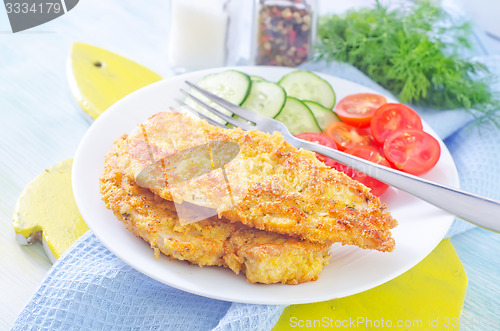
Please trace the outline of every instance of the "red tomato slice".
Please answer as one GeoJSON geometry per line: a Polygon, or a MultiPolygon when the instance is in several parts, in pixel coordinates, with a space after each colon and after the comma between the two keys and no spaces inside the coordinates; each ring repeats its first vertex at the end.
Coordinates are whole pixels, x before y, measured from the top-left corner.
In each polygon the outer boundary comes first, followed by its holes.
{"type": "Polygon", "coordinates": [[[355,94],[349,95],[339,101],[335,108],[336,113],[342,121],[351,125],[358,127],[368,127],[373,114],[379,107],[387,102],[386,98],[378,94],[364,93],[355,94]]]}
{"type": "MultiPolygon", "coordinates": [[[[391,167],[390,163],[383,157],[375,147],[369,146],[357,146],[352,148],[345,151],[347,153],[384,166],[391,167]]],[[[351,169],[351,174],[349,174],[350,177],[360,182],[366,186],[370,188],[372,193],[378,196],[382,195],[388,188],[390,186],[354,169],[351,169]]]]}
{"type": "Polygon", "coordinates": [[[376,142],[383,144],[387,137],[396,131],[402,129],[410,129],[412,128],[421,130],[423,129],[422,122],[419,115],[412,109],[402,104],[396,103],[386,103],[376,110],[372,117],[371,124],[371,132],[376,142]]]}
{"type": "Polygon", "coordinates": [[[352,147],[360,145],[373,145],[373,140],[368,132],[362,129],[355,127],[343,122],[334,122],[326,126],[325,133],[334,140],[339,150],[343,151],[352,147]]]}
{"type": "Polygon", "coordinates": [[[423,131],[416,129],[404,129],[395,132],[388,137],[385,142],[383,147],[384,153],[387,159],[395,168],[411,174],[418,175],[425,173],[434,167],[438,161],[440,156],[441,150],[439,142],[431,135],[423,131]]]}
{"type": "Polygon", "coordinates": [[[300,139],[312,142],[335,149],[337,149],[336,143],[330,137],[325,134],[321,133],[303,133],[295,135],[295,137],[300,139]]]}
{"type": "MultiPolygon", "coordinates": [[[[325,134],[321,133],[302,133],[294,136],[297,138],[308,141],[316,143],[333,149],[337,149],[337,146],[333,139],[325,134]]],[[[330,158],[316,152],[316,157],[321,161],[325,163],[326,165],[331,167],[338,163],[330,158]]]]}

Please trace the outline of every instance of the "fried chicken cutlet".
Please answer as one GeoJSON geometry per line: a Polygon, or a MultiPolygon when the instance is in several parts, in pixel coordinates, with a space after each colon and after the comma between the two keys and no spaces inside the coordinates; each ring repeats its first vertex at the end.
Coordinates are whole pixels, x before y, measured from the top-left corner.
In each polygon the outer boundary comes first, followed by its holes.
{"type": "MultiPolygon", "coordinates": [[[[220,216],[234,222],[239,222],[254,228],[288,235],[315,242],[333,241],[381,251],[392,251],[395,245],[390,231],[397,223],[377,197],[372,194],[368,188],[344,174],[326,166],[310,151],[298,149],[286,142],[280,133],[269,134],[258,131],[245,131],[239,128],[227,129],[216,127],[186,114],[171,112],[157,113],[128,135],[115,143],[118,167],[131,181],[141,177],[139,184],[148,188],[162,198],[180,203],[185,202],[216,209],[220,216]],[[151,178],[144,179],[144,169],[182,151],[201,145],[221,141],[235,142],[240,148],[238,155],[224,166],[224,172],[213,171],[183,182],[169,183],[168,178],[151,174],[151,178]]],[[[174,172],[187,172],[178,164],[173,166],[174,172]]]]}
{"type": "Polygon", "coordinates": [[[106,207],[113,211],[117,218],[124,222],[125,226],[137,236],[142,238],[152,246],[156,252],[160,251],[171,258],[188,261],[199,266],[226,266],[236,273],[244,273],[248,281],[254,283],[275,283],[298,284],[316,279],[330,259],[329,249],[332,243],[314,243],[275,233],[258,230],[239,223],[233,223],[224,218],[220,219],[216,216],[202,221],[185,225],[180,225],[172,202],[161,198],[150,191],[137,185],[134,181],[123,174],[117,167],[116,147],[106,156],[104,172],[100,180],[100,187],[106,207]]]}

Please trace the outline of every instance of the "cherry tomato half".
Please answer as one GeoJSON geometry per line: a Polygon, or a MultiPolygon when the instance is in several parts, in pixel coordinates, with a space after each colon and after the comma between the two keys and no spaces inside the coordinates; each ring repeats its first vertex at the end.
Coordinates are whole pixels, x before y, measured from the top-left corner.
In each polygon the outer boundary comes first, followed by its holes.
{"type": "MultiPolygon", "coordinates": [[[[356,156],[375,163],[389,167],[391,167],[390,163],[383,157],[375,147],[369,146],[356,146],[345,151],[345,152],[352,155],[356,156]]],[[[366,186],[370,188],[372,193],[378,196],[382,195],[388,188],[388,185],[373,178],[364,173],[351,169],[350,177],[360,182],[366,186]]]]}
{"type": "Polygon", "coordinates": [[[430,170],[438,161],[440,156],[441,150],[439,142],[431,135],[423,131],[416,129],[403,129],[395,132],[388,137],[384,144],[383,150],[386,158],[395,168],[411,174],[418,175],[422,174],[430,170]]]}
{"type": "Polygon", "coordinates": [[[373,114],[379,107],[387,102],[386,98],[378,94],[364,93],[348,95],[339,101],[335,108],[336,113],[342,121],[351,125],[358,127],[368,127],[373,114]]]}
{"type": "Polygon", "coordinates": [[[362,129],[355,127],[343,122],[333,122],[328,125],[325,129],[325,133],[334,140],[339,150],[343,151],[352,147],[360,145],[373,145],[373,140],[368,132],[362,129]]]}
{"type": "MultiPolygon", "coordinates": [[[[333,149],[337,149],[337,146],[333,139],[325,134],[321,133],[301,133],[294,136],[297,138],[308,141],[316,143],[333,149]]],[[[325,163],[326,165],[331,167],[338,163],[330,158],[316,152],[316,157],[321,161],[325,163]]]]}
{"type": "Polygon", "coordinates": [[[402,129],[408,129],[412,128],[422,130],[422,122],[419,115],[412,109],[403,104],[395,103],[386,103],[376,110],[372,117],[371,124],[371,132],[376,142],[383,144],[387,137],[396,131],[402,129]]]}
{"type": "Polygon", "coordinates": [[[337,147],[334,141],[330,137],[325,134],[321,133],[316,133],[310,132],[312,133],[302,133],[295,135],[295,137],[304,140],[312,142],[335,149],[337,149],[337,147]]]}

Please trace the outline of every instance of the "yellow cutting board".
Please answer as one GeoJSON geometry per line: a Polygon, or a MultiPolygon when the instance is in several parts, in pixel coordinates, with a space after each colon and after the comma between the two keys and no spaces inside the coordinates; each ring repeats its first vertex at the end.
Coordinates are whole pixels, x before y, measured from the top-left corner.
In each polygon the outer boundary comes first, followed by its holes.
{"type": "Polygon", "coordinates": [[[310,330],[332,329],[351,330],[373,330],[386,329],[409,330],[459,330],[459,320],[464,301],[467,284],[467,277],[462,265],[449,239],[445,239],[424,260],[402,275],[384,284],[372,289],[352,296],[318,303],[298,305],[291,305],[285,309],[273,331],[305,329],[310,330]]]}
{"type": "Polygon", "coordinates": [[[52,263],[57,259],[82,235],[89,229],[80,214],[73,196],[71,176],[72,159],[67,159],[46,170],[27,185],[18,199],[13,218],[13,226],[16,233],[16,239],[21,244],[27,245],[36,242],[42,242],[46,253],[52,263]]]}
{"type": "Polygon", "coordinates": [[[160,75],[137,63],[110,51],[94,46],[82,43],[74,43],[72,47],[68,64],[68,79],[71,90],[76,100],[83,110],[95,119],[114,103],[130,93],[135,91],[140,88],[163,79],[160,75]]]}

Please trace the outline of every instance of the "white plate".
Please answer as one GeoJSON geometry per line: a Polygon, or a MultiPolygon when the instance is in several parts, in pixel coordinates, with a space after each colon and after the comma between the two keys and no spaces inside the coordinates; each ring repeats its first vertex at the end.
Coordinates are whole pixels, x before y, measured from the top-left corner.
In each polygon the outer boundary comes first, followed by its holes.
{"type": "MultiPolygon", "coordinates": [[[[163,283],[185,291],[212,298],[229,301],[258,304],[285,304],[317,302],[351,295],[367,290],[391,280],[413,267],[431,252],[445,235],[453,220],[453,216],[429,204],[391,187],[381,198],[387,203],[388,209],[400,224],[392,231],[396,242],[395,252],[388,253],[366,250],[351,246],[334,245],[331,262],[324,270],[317,281],[296,285],[285,285],[279,284],[267,285],[247,283],[243,275],[236,275],[228,269],[220,267],[201,267],[178,261],[171,261],[163,255],[158,261],[154,259],[153,252],[148,244],[128,231],[103,204],[97,182],[102,172],[104,157],[115,139],[126,133],[155,113],[168,110],[168,106],[175,106],[174,98],[180,96],[179,87],[185,87],[184,80],[194,81],[209,73],[224,69],[211,69],[166,79],[141,89],[118,101],[96,120],[83,138],[75,156],[72,175],[74,195],[81,214],[92,231],[106,247],[122,260],[137,270],[163,283]]],[[[440,140],[442,151],[440,162],[423,177],[437,182],[458,187],[458,176],[452,157],[440,140]]],[[[319,74],[333,86],[338,100],[349,94],[374,91],[357,84],[335,77],[319,74]]],[[[240,67],[235,69],[276,81],[292,69],[273,67],[240,67]]],[[[426,131],[435,135],[429,127],[424,125],[426,131]]]]}

